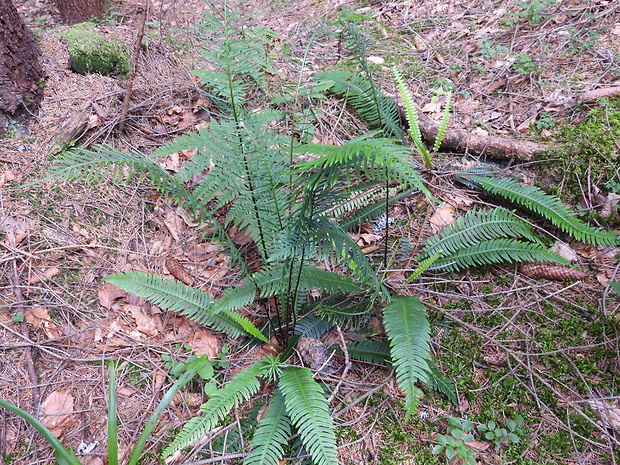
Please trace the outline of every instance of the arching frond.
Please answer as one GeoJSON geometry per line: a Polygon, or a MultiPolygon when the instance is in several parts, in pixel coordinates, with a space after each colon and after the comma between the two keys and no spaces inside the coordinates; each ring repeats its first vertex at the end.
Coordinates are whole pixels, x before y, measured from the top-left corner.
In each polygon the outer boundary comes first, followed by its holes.
{"type": "Polygon", "coordinates": [[[276,391],[270,401],[263,418],[258,424],[251,443],[254,448],[244,460],[244,465],[278,465],[284,454],[283,446],[287,444],[288,439],[291,433],[291,425],[290,420],[287,414],[283,396],[280,391],[276,391]]]}
{"type": "Polygon", "coordinates": [[[339,97],[344,98],[354,111],[372,127],[381,129],[385,135],[401,138],[402,131],[399,126],[398,108],[393,100],[385,95],[380,89],[370,83],[366,76],[360,77],[345,70],[335,70],[328,72],[316,74],[313,78],[320,84],[331,84],[330,91],[339,97]]]}
{"type": "Polygon", "coordinates": [[[567,265],[570,264],[557,254],[538,244],[511,239],[491,239],[460,248],[448,256],[443,256],[432,264],[431,269],[445,271],[457,271],[467,268],[491,264],[508,263],[516,263],[528,261],[549,262],[555,262],[567,265]]]}
{"type": "Polygon", "coordinates": [[[352,342],[347,344],[347,348],[350,358],[386,366],[391,364],[390,349],[390,344],[382,341],[372,341],[368,341],[352,342]]]}
{"type": "Polygon", "coordinates": [[[264,361],[260,361],[238,373],[235,377],[222,388],[217,390],[206,403],[201,406],[199,416],[192,417],[184,426],[182,430],[174,440],[164,451],[164,456],[169,456],[174,452],[185,447],[215,427],[218,421],[231,411],[235,407],[245,400],[250,400],[260,387],[259,377],[263,375],[268,368],[264,361]]]}
{"type": "Polygon", "coordinates": [[[421,257],[425,258],[441,252],[446,260],[456,251],[484,240],[499,238],[525,238],[532,242],[540,243],[539,239],[533,234],[531,226],[517,217],[514,212],[503,208],[497,208],[489,210],[470,210],[463,216],[456,219],[453,223],[446,226],[428,240],[421,253],[421,257]]]}
{"type": "Polygon", "coordinates": [[[525,185],[509,178],[501,178],[463,173],[461,177],[491,194],[507,200],[522,208],[529,210],[548,220],[568,235],[580,241],[596,245],[612,245],[618,243],[618,234],[597,228],[591,228],[577,218],[568,206],[564,204],[556,197],[548,194],[535,186],[525,185]]]}
{"type": "Polygon", "coordinates": [[[426,309],[416,296],[397,296],[383,311],[384,324],[391,344],[391,357],[396,370],[396,378],[401,388],[405,393],[405,400],[408,417],[417,406],[418,401],[422,393],[415,383],[419,381],[425,383],[429,382],[430,338],[430,328],[426,315],[426,309]]]}
{"type": "Polygon", "coordinates": [[[211,326],[215,330],[227,333],[232,337],[237,337],[249,334],[264,340],[266,339],[255,326],[245,318],[231,311],[225,311],[215,314],[211,309],[211,299],[208,293],[186,285],[179,281],[152,274],[134,271],[122,273],[109,276],[106,281],[126,291],[147,299],[155,305],[164,309],[182,314],[199,323],[211,326]]]}
{"type": "Polygon", "coordinates": [[[323,389],[313,378],[312,372],[307,368],[288,367],[282,375],[278,384],[278,388],[283,395],[286,409],[293,424],[299,432],[303,446],[311,455],[314,463],[318,465],[337,465],[336,442],[333,423],[329,408],[323,389]]]}

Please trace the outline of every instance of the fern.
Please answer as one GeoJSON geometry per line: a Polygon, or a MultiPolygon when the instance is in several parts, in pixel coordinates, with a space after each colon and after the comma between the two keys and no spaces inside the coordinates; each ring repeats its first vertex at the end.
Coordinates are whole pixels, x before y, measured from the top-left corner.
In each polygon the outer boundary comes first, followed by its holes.
{"type": "Polygon", "coordinates": [[[426,317],[426,309],[416,296],[397,296],[383,311],[384,324],[391,344],[391,355],[396,371],[396,378],[401,388],[405,393],[405,400],[407,412],[407,418],[417,407],[418,401],[422,394],[421,390],[414,384],[419,381],[427,384],[430,378],[429,369],[430,350],[429,346],[430,334],[430,327],[426,317]]]}
{"type": "Polygon", "coordinates": [[[318,465],[337,465],[336,442],[333,423],[323,389],[313,378],[310,369],[290,367],[281,376],[278,387],[284,398],[285,406],[293,424],[297,428],[304,446],[312,457],[314,463],[318,465]]]}
{"type": "Polygon", "coordinates": [[[377,364],[386,366],[391,363],[390,352],[390,343],[379,341],[360,341],[358,342],[352,342],[347,345],[347,349],[351,358],[377,364]]]}
{"type": "Polygon", "coordinates": [[[198,289],[188,286],[174,279],[163,278],[162,276],[134,271],[109,276],[106,281],[126,291],[147,299],[157,306],[167,310],[182,314],[202,324],[206,324],[233,337],[238,337],[244,335],[251,335],[267,342],[267,340],[254,325],[242,316],[228,310],[218,313],[210,312],[211,300],[209,294],[198,289]]]}
{"type": "Polygon", "coordinates": [[[434,262],[431,269],[446,271],[455,271],[478,266],[503,263],[515,263],[527,261],[550,262],[556,262],[566,265],[570,264],[558,255],[539,244],[519,241],[514,239],[499,238],[478,242],[474,244],[460,248],[448,256],[439,259],[434,262]]]}
{"type": "Polygon", "coordinates": [[[421,253],[421,257],[428,257],[440,253],[447,257],[463,248],[477,243],[484,240],[488,240],[500,237],[509,238],[525,238],[532,242],[540,243],[539,239],[533,234],[531,226],[515,216],[514,212],[503,208],[497,208],[489,210],[470,210],[463,216],[458,218],[452,223],[441,229],[439,233],[429,239],[421,253]]]}
{"type": "Polygon", "coordinates": [[[278,390],[271,399],[267,410],[262,420],[259,421],[252,439],[252,445],[254,448],[244,460],[244,465],[278,465],[284,454],[283,446],[286,444],[291,433],[291,425],[290,420],[287,414],[283,396],[278,390]]]}
{"type": "Polygon", "coordinates": [[[431,388],[446,395],[451,402],[455,405],[459,404],[458,394],[455,383],[453,380],[444,376],[434,363],[429,363],[430,373],[430,379],[428,383],[431,388]]]}
{"type": "MultiPolygon", "coordinates": [[[[424,166],[428,169],[433,169],[433,163],[431,159],[431,152],[425,144],[420,129],[419,117],[416,108],[412,95],[398,69],[394,66],[392,69],[403,105],[405,110],[405,114],[408,125],[408,132],[418,152],[422,157],[424,166]]],[[[446,95],[446,99],[442,116],[432,150],[432,152],[437,152],[439,149],[443,140],[448,123],[452,100],[452,92],[441,92],[446,95]]]]}
{"type": "Polygon", "coordinates": [[[214,428],[221,419],[244,400],[249,400],[257,392],[260,387],[259,377],[269,368],[264,361],[260,361],[240,372],[223,388],[216,391],[206,403],[201,406],[200,411],[201,416],[192,417],[184,426],[182,430],[172,443],[164,451],[164,455],[169,456],[174,452],[187,446],[214,428]]]}
{"type": "Polygon", "coordinates": [[[580,241],[595,245],[613,245],[618,243],[618,234],[590,227],[582,221],[574,217],[574,213],[556,197],[550,195],[535,186],[524,185],[508,178],[501,178],[464,173],[460,176],[492,195],[505,199],[546,219],[568,235],[580,241]]]}

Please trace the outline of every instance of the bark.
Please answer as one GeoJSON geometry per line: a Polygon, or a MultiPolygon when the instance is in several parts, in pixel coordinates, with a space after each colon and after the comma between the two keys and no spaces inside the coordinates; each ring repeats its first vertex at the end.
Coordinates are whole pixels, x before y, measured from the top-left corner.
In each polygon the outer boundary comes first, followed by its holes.
{"type": "MultiPolygon", "coordinates": [[[[480,136],[469,133],[463,130],[457,130],[448,128],[442,141],[441,149],[446,150],[488,156],[493,158],[509,160],[513,159],[517,160],[526,161],[532,160],[536,156],[551,148],[545,144],[523,140],[508,136],[480,136]]],[[[423,114],[419,114],[420,130],[424,139],[432,145],[437,137],[438,128],[437,124],[423,114]]]]}
{"type": "Polygon", "coordinates": [[[67,24],[74,24],[88,21],[94,18],[98,18],[102,16],[104,8],[104,0],[56,0],[56,4],[59,10],[63,22],[67,24]]]}
{"type": "Polygon", "coordinates": [[[39,85],[45,77],[39,62],[39,53],[36,47],[34,37],[21,18],[10,0],[0,0],[0,136],[4,134],[9,120],[36,113],[43,94],[42,89],[39,85]]]}

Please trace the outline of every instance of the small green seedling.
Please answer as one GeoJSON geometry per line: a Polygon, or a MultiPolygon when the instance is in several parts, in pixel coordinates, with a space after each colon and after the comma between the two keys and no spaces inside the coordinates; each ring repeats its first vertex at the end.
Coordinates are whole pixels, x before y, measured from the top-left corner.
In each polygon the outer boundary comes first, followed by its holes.
{"type": "Polygon", "coordinates": [[[436,455],[444,452],[448,460],[452,460],[457,454],[467,465],[476,465],[474,451],[466,445],[474,440],[473,435],[469,432],[473,427],[473,423],[468,420],[463,420],[451,417],[447,420],[449,424],[446,435],[438,434],[437,437],[438,444],[432,449],[432,454],[436,455]]]}
{"type": "Polygon", "coordinates": [[[484,423],[477,426],[478,430],[483,433],[485,439],[494,443],[498,448],[505,444],[518,443],[520,440],[520,436],[524,434],[522,427],[524,423],[523,417],[518,416],[514,419],[507,419],[505,428],[499,426],[496,421],[492,420],[485,424],[484,423]]]}

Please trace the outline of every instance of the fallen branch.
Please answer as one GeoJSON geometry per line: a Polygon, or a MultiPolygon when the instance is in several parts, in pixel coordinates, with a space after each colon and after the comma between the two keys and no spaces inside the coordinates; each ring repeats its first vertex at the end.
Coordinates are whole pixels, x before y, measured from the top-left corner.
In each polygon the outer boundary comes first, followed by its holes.
{"type": "MultiPolygon", "coordinates": [[[[463,130],[451,129],[447,128],[440,149],[445,150],[488,156],[499,159],[528,161],[533,159],[537,155],[541,154],[550,148],[545,144],[523,140],[508,136],[481,136],[475,135],[463,130]]],[[[424,139],[432,146],[437,136],[438,129],[438,125],[428,117],[420,113],[419,118],[420,130],[424,139]]]]}
{"type": "MultiPolygon", "coordinates": [[[[34,363],[32,348],[31,346],[24,346],[24,356],[26,361],[29,379],[32,389],[33,403],[36,412],[37,411],[41,401],[41,395],[39,387],[39,381],[34,363]]],[[[17,264],[14,258],[13,263],[13,278],[12,282],[14,296],[15,294],[17,312],[24,315],[24,298],[20,286],[17,268],[17,264]]],[[[20,323],[20,331],[26,340],[30,340],[29,328],[25,318],[24,317],[20,323]]]]}
{"type": "Polygon", "coordinates": [[[144,34],[145,24],[149,9],[150,1],[146,0],[146,2],[140,24],[138,35],[134,44],[130,74],[127,80],[127,85],[124,97],[119,125],[119,131],[124,132],[126,119],[129,108],[129,103],[135,78],[137,67],[140,48],[144,34]]]}

